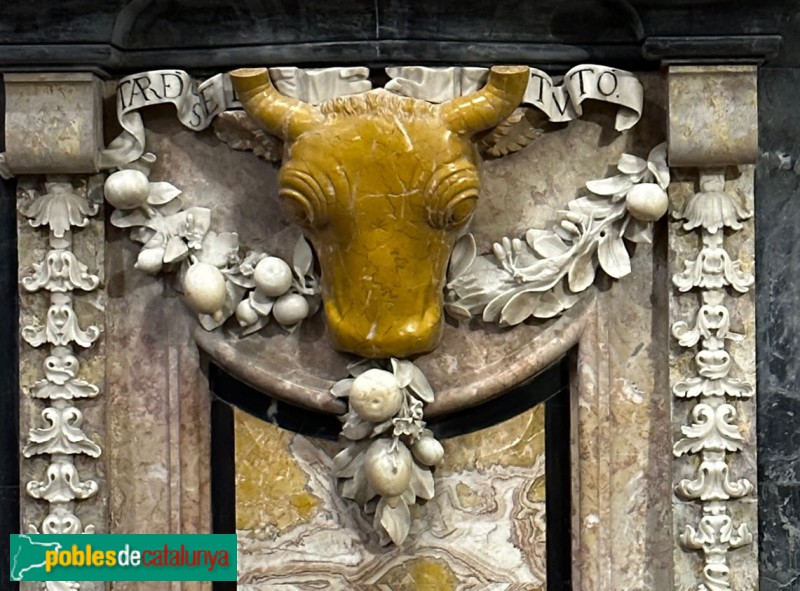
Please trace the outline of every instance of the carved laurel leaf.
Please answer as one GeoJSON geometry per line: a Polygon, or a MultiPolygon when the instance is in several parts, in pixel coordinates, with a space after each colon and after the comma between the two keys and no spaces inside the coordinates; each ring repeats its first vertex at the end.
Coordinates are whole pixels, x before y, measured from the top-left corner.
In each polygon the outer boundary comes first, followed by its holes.
{"type": "Polygon", "coordinates": [[[502,310],[500,321],[502,325],[510,326],[514,326],[521,323],[530,316],[538,303],[539,298],[539,294],[529,291],[525,291],[517,294],[510,298],[502,310]]]}
{"type": "Polygon", "coordinates": [[[432,472],[429,468],[419,466],[416,462],[412,462],[412,475],[410,485],[410,489],[416,497],[428,500],[433,498],[434,494],[434,480],[432,472]]]}
{"type": "Polygon", "coordinates": [[[300,236],[295,246],[292,259],[292,266],[295,273],[299,278],[301,278],[310,273],[313,262],[313,254],[310,246],[304,237],[300,236]]]}
{"type": "Polygon", "coordinates": [[[422,402],[431,403],[434,399],[434,392],[423,372],[410,361],[392,358],[391,363],[395,377],[400,388],[409,388],[422,402]]]}
{"type": "Polygon", "coordinates": [[[395,507],[390,506],[386,499],[382,498],[379,502],[376,510],[375,517],[376,525],[378,522],[396,545],[402,544],[408,535],[411,523],[411,515],[407,504],[401,497],[395,507]]]}
{"type": "Polygon", "coordinates": [[[605,238],[600,240],[597,251],[599,263],[605,272],[610,276],[616,279],[622,278],[631,272],[631,261],[622,239],[617,233],[610,231],[605,238]]]}
{"type": "Polygon", "coordinates": [[[334,384],[331,389],[331,394],[335,397],[339,398],[349,396],[352,386],[354,379],[347,378],[339,381],[334,384]]]}
{"type": "Polygon", "coordinates": [[[593,252],[590,250],[583,253],[576,258],[569,270],[568,279],[570,289],[574,292],[579,292],[588,288],[594,280],[595,274],[595,268],[593,264],[593,252]]]}
{"type": "Polygon", "coordinates": [[[447,274],[448,282],[468,271],[472,265],[477,255],[477,247],[473,234],[467,234],[459,239],[454,246],[450,259],[447,274]]]}
{"type": "Polygon", "coordinates": [[[479,147],[485,154],[491,157],[501,157],[521,150],[543,135],[548,121],[546,115],[537,109],[522,107],[514,110],[512,114],[480,140],[479,147]]]}
{"type": "Polygon", "coordinates": [[[283,148],[282,143],[279,139],[266,133],[243,111],[227,111],[219,114],[214,120],[213,128],[217,137],[233,149],[238,150],[252,150],[256,156],[268,161],[277,162],[281,160],[283,148]]]}

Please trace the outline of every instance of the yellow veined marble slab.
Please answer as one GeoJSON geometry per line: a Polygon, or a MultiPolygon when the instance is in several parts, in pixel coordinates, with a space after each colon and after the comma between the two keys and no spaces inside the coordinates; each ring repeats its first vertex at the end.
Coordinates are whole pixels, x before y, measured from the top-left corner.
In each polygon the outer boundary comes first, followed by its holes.
{"type": "Polygon", "coordinates": [[[401,547],[381,547],[368,525],[372,516],[364,516],[355,504],[340,497],[330,473],[330,459],[338,449],[338,444],[294,434],[235,409],[236,519],[240,539],[239,584],[245,591],[281,585],[280,589],[308,589],[311,585],[326,583],[339,590],[381,584],[395,591],[425,591],[481,589],[496,583],[516,583],[532,591],[546,588],[544,409],[541,405],[492,427],[445,440],[445,463],[435,471],[437,498],[416,509],[411,534],[401,547]]]}

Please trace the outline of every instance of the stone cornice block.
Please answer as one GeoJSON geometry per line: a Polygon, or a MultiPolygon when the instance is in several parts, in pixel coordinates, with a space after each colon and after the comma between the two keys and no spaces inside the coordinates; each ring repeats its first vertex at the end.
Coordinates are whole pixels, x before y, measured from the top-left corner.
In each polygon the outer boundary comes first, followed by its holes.
{"type": "Polygon", "coordinates": [[[9,73],[4,75],[6,98],[5,141],[7,166],[13,174],[89,173],[98,171],[97,158],[102,146],[102,87],[99,79],[90,73],[9,73]]]}
{"type": "Polygon", "coordinates": [[[669,165],[675,167],[708,167],[747,164],[754,163],[758,155],[757,114],[757,67],[752,65],[722,66],[703,65],[699,66],[670,66],[668,70],[669,111],[668,116],[669,165]]]}

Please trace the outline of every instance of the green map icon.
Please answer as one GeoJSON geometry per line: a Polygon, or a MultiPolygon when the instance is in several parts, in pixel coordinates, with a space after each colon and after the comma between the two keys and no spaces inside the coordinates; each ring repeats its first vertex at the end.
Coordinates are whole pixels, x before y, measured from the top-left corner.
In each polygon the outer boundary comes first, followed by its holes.
{"type": "Polygon", "coordinates": [[[62,546],[56,542],[40,542],[34,541],[30,536],[23,534],[10,536],[11,540],[11,564],[10,575],[12,581],[35,580],[31,578],[36,570],[45,568],[45,553],[49,550],[61,550],[62,546]],[[28,579],[24,576],[29,572],[28,579]]]}

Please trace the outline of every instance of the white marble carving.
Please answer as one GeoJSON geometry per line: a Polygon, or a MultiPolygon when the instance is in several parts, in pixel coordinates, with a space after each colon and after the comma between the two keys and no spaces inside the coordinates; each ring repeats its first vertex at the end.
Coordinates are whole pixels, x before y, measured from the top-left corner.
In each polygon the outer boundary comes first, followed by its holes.
{"type": "Polygon", "coordinates": [[[34,264],[32,276],[23,278],[22,282],[25,289],[30,292],[34,292],[46,287],[49,292],[64,292],[79,289],[85,291],[91,291],[99,285],[99,276],[88,273],[88,267],[79,261],[73,253],[66,249],[50,250],[42,262],[34,264]]]}
{"type": "Polygon", "coordinates": [[[78,317],[73,308],[71,299],[68,295],[57,293],[51,295],[52,303],[48,311],[45,326],[26,326],[22,328],[22,336],[32,347],[38,347],[46,343],[57,346],[68,346],[74,343],[85,348],[89,347],[100,337],[100,329],[96,326],[90,326],[83,330],[79,325],[78,317]]]}
{"type": "Polygon", "coordinates": [[[668,204],[667,189],[670,178],[666,160],[666,145],[662,144],[651,150],[647,160],[625,154],[617,165],[619,174],[610,178],[591,181],[585,185],[592,194],[571,201],[552,230],[530,229],[524,239],[506,238],[494,245],[492,254],[477,256],[474,241],[471,237],[462,238],[455,247],[448,272],[447,294],[445,307],[448,313],[457,318],[481,317],[484,322],[512,326],[530,318],[552,318],[578,302],[578,294],[593,284],[598,266],[610,276],[617,279],[631,273],[631,261],[623,239],[633,242],[650,242],[652,238],[652,222],[666,214],[668,204]]]}
{"type": "Polygon", "coordinates": [[[71,227],[83,228],[89,223],[89,218],[97,214],[98,206],[76,192],[71,183],[59,180],[46,183],[47,192],[41,195],[31,189],[26,190],[27,196],[27,202],[23,201],[20,206],[20,212],[29,218],[29,222],[32,227],[47,226],[54,237],[63,239],[71,227]]]}
{"type": "Polygon", "coordinates": [[[27,493],[34,498],[43,499],[51,503],[63,503],[77,499],[86,499],[96,494],[99,488],[97,482],[91,480],[81,481],[76,468],[70,461],[56,461],[60,458],[55,458],[48,468],[45,481],[31,481],[26,484],[27,493]]]}
{"type": "Polygon", "coordinates": [[[727,286],[740,293],[747,292],[754,282],[753,274],[742,269],[740,261],[732,259],[724,245],[724,229],[739,230],[752,213],[733,196],[724,191],[724,169],[700,171],[700,191],[692,196],[676,217],[684,221],[684,230],[696,230],[700,236],[701,245],[698,259],[685,261],[685,271],[674,275],[672,280],[679,292],[698,291],[701,304],[693,321],[676,321],[671,330],[682,347],[699,349],[694,357],[698,376],[689,376],[673,385],[673,393],[678,398],[694,400],[689,423],[681,427],[683,437],[675,442],[673,452],[676,457],[697,455],[699,460],[694,477],[682,479],[675,484],[675,493],[685,500],[698,502],[703,509],[698,525],[686,524],[680,540],[685,549],[701,551],[704,558],[702,581],[697,588],[707,591],[720,591],[732,589],[727,552],[752,543],[753,536],[747,523],[734,524],[730,503],[754,493],[754,486],[747,478],[733,479],[728,456],[743,450],[744,441],[736,407],[727,401],[728,397],[739,401],[754,397],[754,385],[729,375],[736,367],[725,343],[741,340],[743,335],[730,331],[730,313],[725,303],[727,286]]]}
{"type": "Polygon", "coordinates": [[[203,207],[183,208],[179,189],[166,182],[151,182],[148,177],[156,156],[148,153],[141,159],[110,175],[105,184],[105,195],[110,204],[118,208],[111,216],[111,224],[121,228],[132,228],[131,239],[144,244],[134,267],[147,273],[178,272],[186,303],[197,313],[200,324],[207,330],[217,329],[235,314],[237,325],[234,329],[240,336],[246,336],[264,328],[272,318],[290,333],[306,318],[317,311],[320,303],[318,281],[313,269],[313,256],[309,245],[302,238],[296,245],[291,265],[276,257],[257,251],[242,252],[237,233],[231,232],[217,233],[211,230],[211,210],[203,207]]]}
{"type": "Polygon", "coordinates": [[[78,359],[68,347],[54,347],[50,355],[45,359],[43,367],[46,378],[37,382],[30,388],[30,395],[35,398],[55,400],[69,400],[81,398],[93,398],[99,394],[99,387],[78,378],[80,366],[78,359]]]}
{"type": "Polygon", "coordinates": [[[390,541],[400,546],[407,537],[411,526],[411,513],[409,508],[418,499],[428,500],[434,497],[434,481],[431,469],[443,460],[443,448],[427,428],[423,418],[423,405],[434,401],[434,392],[425,376],[411,361],[392,359],[388,363],[366,360],[350,366],[351,378],[339,381],[332,388],[333,396],[349,398],[349,411],[343,417],[342,435],[349,440],[348,445],[333,459],[334,475],[343,480],[342,496],[363,505],[367,514],[374,514],[373,526],[376,531],[385,533],[390,541]]]}
{"type": "MultiPolygon", "coordinates": [[[[75,187],[70,180],[56,177],[45,183],[46,191],[43,195],[24,185],[19,190],[21,214],[29,218],[29,224],[34,228],[47,227],[50,248],[42,260],[33,264],[33,273],[22,279],[23,288],[30,293],[44,291],[49,293],[50,305],[43,326],[24,326],[21,331],[24,340],[33,347],[50,345],[51,349],[43,364],[44,378],[27,389],[32,398],[43,400],[49,405],[41,411],[42,425],[30,429],[27,442],[22,451],[24,457],[49,456],[50,461],[43,479],[28,481],[24,489],[33,498],[49,503],[49,513],[41,524],[41,533],[93,533],[94,525],[84,526],[74,512],[74,503],[97,495],[100,489],[98,482],[92,479],[82,479],[72,457],[79,454],[95,458],[101,456],[101,447],[84,432],[82,411],[71,404],[74,400],[97,397],[100,388],[79,378],[80,363],[71,346],[91,347],[101,335],[100,328],[92,325],[82,330],[73,304],[75,291],[89,292],[99,288],[100,280],[72,251],[72,229],[86,227],[90,217],[98,214],[99,206],[88,198],[99,182],[96,177],[75,187]]],[[[69,581],[45,583],[44,588],[51,591],[74,591],[80,589],[80,583],[69,581]]],[[[29,532],[39,533],[36,524],[28,524],[29,532]]]]}

